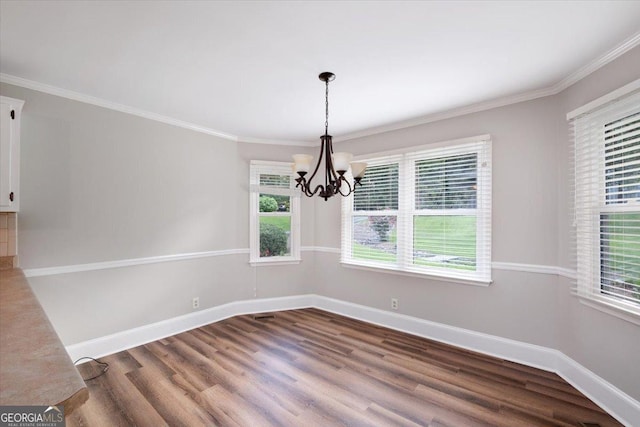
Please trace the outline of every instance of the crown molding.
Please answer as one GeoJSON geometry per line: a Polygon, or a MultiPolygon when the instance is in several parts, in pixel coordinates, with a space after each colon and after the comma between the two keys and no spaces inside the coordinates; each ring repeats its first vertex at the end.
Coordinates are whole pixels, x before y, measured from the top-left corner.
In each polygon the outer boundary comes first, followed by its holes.
{"type": "Polygon", "coordinates": [[[616,47],[569,75],[553,86],[553,90],[558,93],[566,89],[572,85],[621,56],[637,46],[640,45],[640,31],[626,40],[616,47]]]}
{"type": "Polygon", "coordinates": [[[637,79],[629,83],[590,102],[566,114],[567,120],[572,120],[582,115],[590,113],[599,108],[616,101],[624,97],[640,90],[640,79],[637,79]]]}
{"type": "MultiPolygon", "coordinates": [[[[334,137],[334,142],[341,142],[388,132],[409,128],[434,122],[523,102],[557,94],[626,53],[640,44],[640,31],[614,48],[552,85],[547,87],[498,98],[423,116],[386,125],[374,127],[334,137]]],[[[211,135],[232,141],[256,144],[311,147],[318,147],[320,142],[263,139],[265,138],[242,137],[169,117],[57,87],[11,75],[0,73],[0,82],[6,83],[106,108],[211,135]]]]}
{"type": "Polygon", "coordinates": [[[320,144],[308,141],[279,140],[268,139],[248,137],[238,137],[237,141],[240,142],[256,144],[262,144],[275,145],[290,146],[313,147],[320,144]]]}
{"type": "Polygon", "coordinates": [[[121,104],[77,92],[23,78],[3,73],[0,73],[0,82],[22,87],[53,95],[89,104],[109,109],[163,123],[218,137],[226,140],[237,141],[238,137],[234,135],[188,122],[121,104]]]}
{"type": "Polygon", "coordinates": [[[397,122],[391,124],[370,128],[333,138],[335,142],[341,142],[378,134],[409,128],[425,124],[492,109],[508,105],[531,100],[556,94],[558,92],[553,92],[553,88],[545,88],[503,97],[470,105],[431,114],[408,120],[397,122]]]}

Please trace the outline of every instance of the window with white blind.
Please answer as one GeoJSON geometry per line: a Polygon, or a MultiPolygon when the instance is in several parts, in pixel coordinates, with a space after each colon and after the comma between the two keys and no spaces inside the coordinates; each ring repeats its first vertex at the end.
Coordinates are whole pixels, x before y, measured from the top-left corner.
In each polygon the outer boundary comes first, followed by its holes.
{"type": "Polygon", "coordinates": [[[575,195],[574,206],[577,279],[577,292],[580,296],[622,309],[627,312],[640,315],[640,91],[574,118],[571,123],[574,142],[575,164],[575,195]]]}
{"type": "Polygon", "coordinates": [[[363,158],[369,165],[361,186],[349,197],[343,200],[342,231],[342,262],[347,264],[486,283],[491,282],[491,144],[488,136],[482,136],[416,148],[399,153],[363,158]]]}
{"type": "Polygon", "coordinates": [[[250,207],[251,211],[250,220],[250,261],[255,264],[264,263],[281,263],[298,262],[300,258],[300,205],[299,191],[295,191],[295,180],[289,163],[258,161],[252,161],[250,165],[250,207]]]}

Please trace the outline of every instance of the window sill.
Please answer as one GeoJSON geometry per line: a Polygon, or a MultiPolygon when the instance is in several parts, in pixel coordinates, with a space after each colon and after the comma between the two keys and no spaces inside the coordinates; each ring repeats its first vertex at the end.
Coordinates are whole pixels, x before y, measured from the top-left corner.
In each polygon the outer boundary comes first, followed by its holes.
{"type": "Polygon", "coordinates": [[[451,282],[459,284],[484,287],[488,287],[493,281],[486,281],[471,279],[442,276],[430,274],[399,270],[375,266],[350,263],[341,261],[342,267],[385,273],[405,276],[438,281],[451,282]]]}
{"type": "Polygon", "coordinates": [[[616,303],[610,302],[607,298],[594,296],[577,295],[581,304],[629,322],[640,326],[640,314],[638,313],[620,306],[616,303]]]}
{"type": "Polygon", "coordinates": [[[250,265],[255,267],[258,266],[265,266],[288,265],[295,265],[301,263],[301,259],[276,259],[274,260],[258,260],[250,261],[250,265]]]}

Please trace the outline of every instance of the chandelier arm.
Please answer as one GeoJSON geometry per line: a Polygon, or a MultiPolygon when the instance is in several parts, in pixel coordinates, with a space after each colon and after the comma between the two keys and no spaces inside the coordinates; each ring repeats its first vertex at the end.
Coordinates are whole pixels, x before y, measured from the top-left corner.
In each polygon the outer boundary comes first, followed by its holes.
{"type": "Polygon", "coordinates": [[[296,188],[300,187],[302,192],[306,195],[307,194],[306,187],[307,189],[307,184],[305,179],[303,178],[305,177],[300,177],[296,179],[297,185],[296,183],[296,188]]]}
{"type": "Polygon", "coordinates": [[[304,177],[299,177],[301,178],[296,179],[297,183],[296,188],[301,187],[301,190],[306,196],[311,197],[316,195],[319,191],[322,192],[324,191],[324,187],[321,185],[316,186],[316,187],[313,192],[310,189],[310,187],[309,182],[306,181],[304,177]]]}
{"type": "MultiPolygon", "coordinates": [[[[336,186],[339,187],[340,185],[340,175],[336,171],[333,163],[333,159],[331,155],[333,153],[332,136],[326,134],[327,144],[327,175],[330,174],[329,179],[330,181],[334,181],[336,186]]],[[[337,189],[334,193],[337,193],[337,189]]]]}
{"type": "Polygon", "coordinates": [[[319,183],[311,194],[313,196],[317,193],[319,192],[322,193],[325,191],[325,187],[320,184],[319,183]]]}
{"type": "Polygon", "coordinates": [[[348,180],[346,178],[342,177],[341,176],[341,181],[342,181],[347,184],[346,185],[349,190],[346,194],[343,193],[340,188],[342,186],[338,186],[337,189],[338,193],[343,196],[345,197],[351,194],[355,189],[355,185],[352,187],[348,180]]]}
{"type": "Polygon", "coordinates": [[[307,182],[307,186],[309,186],[313,179],[316,175],[319,169],[320,165],[322,161],[322,157],[325,149],[325,144],[324,140],[321,140],[321,148],[317,163],[313,172],[309,178],[307,182]]]}
{"type": "MultiPolygon", "coordinates": [[[[331,156],[332,148],[331,141],[331,137],[326,134],[323,138],[323,145],[326,144],[325,151],[325,188],[328,189],[330,188],[329,185],[333,185],[335,178],[331,175],[335,175],[333,168],[333,164],[331,156]]],[[[334,192],[332,189],[332,193],[334,192]]]]}
{"type": "Polygon", "coordinates": [[[319,185],[312,191],[311,192],[311,188],[307,185],[306,189],[305,187],[306,194],[310,197],[315,196],[321,188],[319,188],[323,186],[319,185]]]}
{"type": "Polygon", "coordinates": [[[316,186],[316,187],[312,192],[309,187],[310,186],[306,186],[304,189],[304,192],[308,197],[312,197],[316,195],[319,192],[321,195],[325,190],[325,188],[320,184],[316,186]]]}
{"type": "Polygon", "coordinates": [[[306,181],[304,177],[300,177],[296,179],[297,184],[296,188],[300,187],[303,194],[310,197],[313,195],[309,190],[308,182],[306,181]]]}

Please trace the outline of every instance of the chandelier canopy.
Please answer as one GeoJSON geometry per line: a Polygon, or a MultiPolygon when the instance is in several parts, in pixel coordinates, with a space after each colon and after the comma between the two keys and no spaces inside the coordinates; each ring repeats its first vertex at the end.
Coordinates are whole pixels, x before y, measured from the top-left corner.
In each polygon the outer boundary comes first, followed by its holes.
{"type": "Polygon", "coordinates": [[[298,174],[296,189],[298,186],[306,196],[311,197],[318,195],[326,201],[331,197],[338,194],[347,196],[356,190],[356,186],[361,185],[361,181],[364,176],[367,164],[362,162],[351,162],[352,154],[344,152],[333,152],[332,137],[328,132],[329,102],[328,104],[329,82],[335,80],[335,74],[328,72],[324,72],[319,75],[319,79],[325,83],[325,133],[320,137],[321,141],[320,153],[313,172],[308,179],[306,177],[311,168],[313,156],[305,154],[293,154],[294,163],[291,168],[298,174]],[[324,184],[319,184],[314,188],[312,181],[320,169],[322,163],[324,163],[324,184]],[[350,168],[354,183],[350,183],[346,175],[350,168]]]}

